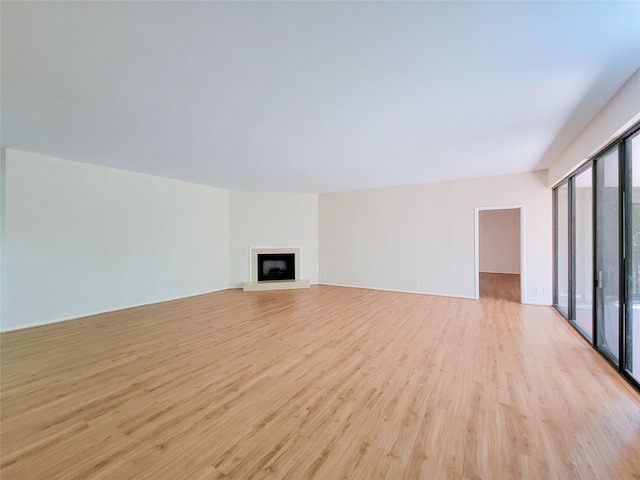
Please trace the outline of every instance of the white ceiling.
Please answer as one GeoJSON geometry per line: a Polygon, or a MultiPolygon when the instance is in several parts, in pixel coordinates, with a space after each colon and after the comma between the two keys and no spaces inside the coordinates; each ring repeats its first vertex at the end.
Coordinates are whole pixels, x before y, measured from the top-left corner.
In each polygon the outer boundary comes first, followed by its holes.
{"type": "Polygon", "coordinates": [[[22,150],[236,190],[325,192],[546,169],[640,65],[640,2],[411,2],[1,2],[1,81],[2,147],[22,150]]]}

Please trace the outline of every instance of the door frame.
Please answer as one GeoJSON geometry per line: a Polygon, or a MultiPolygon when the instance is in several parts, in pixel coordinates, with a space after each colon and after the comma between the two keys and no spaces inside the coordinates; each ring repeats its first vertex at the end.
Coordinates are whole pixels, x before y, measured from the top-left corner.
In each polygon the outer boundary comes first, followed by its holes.
{"type": "Polygon", "coordinates": [[[475,262],[474,268],[475,294],[475,299],[479,299],[480,295],[479,288],[480,288],[479,269],[479,244],[480,240],[479,233],[479,212],[487,210],[495,210],[518,209],[520,214],[520,303],[525,303],[526,286],[525,277],[525,204],[513,204],[511,205],[500,205],[480,207],[475,207],[475,230],[474,234],[475,250],[474,260],[475,262]]]}

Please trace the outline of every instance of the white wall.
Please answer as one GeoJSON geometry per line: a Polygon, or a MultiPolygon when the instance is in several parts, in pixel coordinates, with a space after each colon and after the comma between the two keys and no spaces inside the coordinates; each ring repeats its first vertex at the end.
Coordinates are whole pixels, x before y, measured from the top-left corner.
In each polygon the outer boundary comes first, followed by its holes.
{"type": "Polygon", "coordinates": [[[228,287],[229,267],[229,192],[183,182],[15,151],[6,150],[6,182],[2,261],[5,280],[2,284],[2,329],[7,330],[213,291],[228,287]]]}
{"type": "Polygon", "coordinates": [[[551,297],[541,293],[551,288],[551,193],[545,186],[546,175],[541,172],[449,182],[327,194],[297,194],[234,192],[27,153],[9,150],[5,152],[2,233],[1,329],[7,330],[239,286],[248,279],[248,247],[299,246],[303,248],[303,277],[315,282],[468,297],[474,296],[474,207],[511,204],[525,204],[526,277],[525,302],[550,304],[551,297]]]}
{"type": "Polygon", "coordinates": [[[318,251],[318,194],[313,194],[233,192],[230,195],[230,237],[231,285],[236,287],[249,280],[249,247],[302,247],[302,260],[301,277],[315,284],[319,282],[318,251]]]}
{"type": "Polygon", "coordinates": [[[479,272],[496,273],[520,274],[520,209],[497,209],[495,210],[479,210],[479,272]]]}
{"type": "Polygon", "coordinates": [[[548,171],[547,185],[551,186],[563,178],[585,160],[595,154],[614,138],[629,128],[635,123],[640,121],[640,69],[638,69],[588,125],[585,129],[571,144],[567,149],[551,166],[548,171]]]}
{"type": "Polygon", "coordinates": [[[320,283],[418,292],[474,298],[475,294],[475,207],[525,204],[525,289],[524,303],[551,304],[552,264],[552,225],[551,192],[546,186],[546,172],[528,173],[446,182],[326,194],[319,196],[320,254],[321,262],[320,283]]]}

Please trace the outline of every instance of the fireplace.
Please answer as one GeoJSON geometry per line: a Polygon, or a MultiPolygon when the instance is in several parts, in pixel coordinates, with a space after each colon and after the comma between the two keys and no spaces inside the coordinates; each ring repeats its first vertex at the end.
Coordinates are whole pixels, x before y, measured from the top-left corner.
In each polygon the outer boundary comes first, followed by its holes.
{"type": "Polygon", "coordinates": [[[276,254],[265,253],[257,255],[258,276],[257,281],[272,281],[295,280],[295,253],[286,253],[276,254]]]}
{"type": "Polygon", "coordinates": [[[249,247],[249,281],[243,283],[243,291],[310,288],[310,281],[301,277],[302,267],[302,252],[300,247],[249,247]]]}

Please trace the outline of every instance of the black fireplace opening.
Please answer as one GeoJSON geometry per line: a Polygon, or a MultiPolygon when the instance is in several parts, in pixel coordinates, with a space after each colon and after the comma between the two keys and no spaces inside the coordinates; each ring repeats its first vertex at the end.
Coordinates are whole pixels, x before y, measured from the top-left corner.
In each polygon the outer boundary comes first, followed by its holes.
{"type": "Polygon", "coordinates": [[[282,254],[258,254],[257,258],[258,270],[258,281],[291,280],[295,280],[295,253],[284,253],[282,254]]]}

